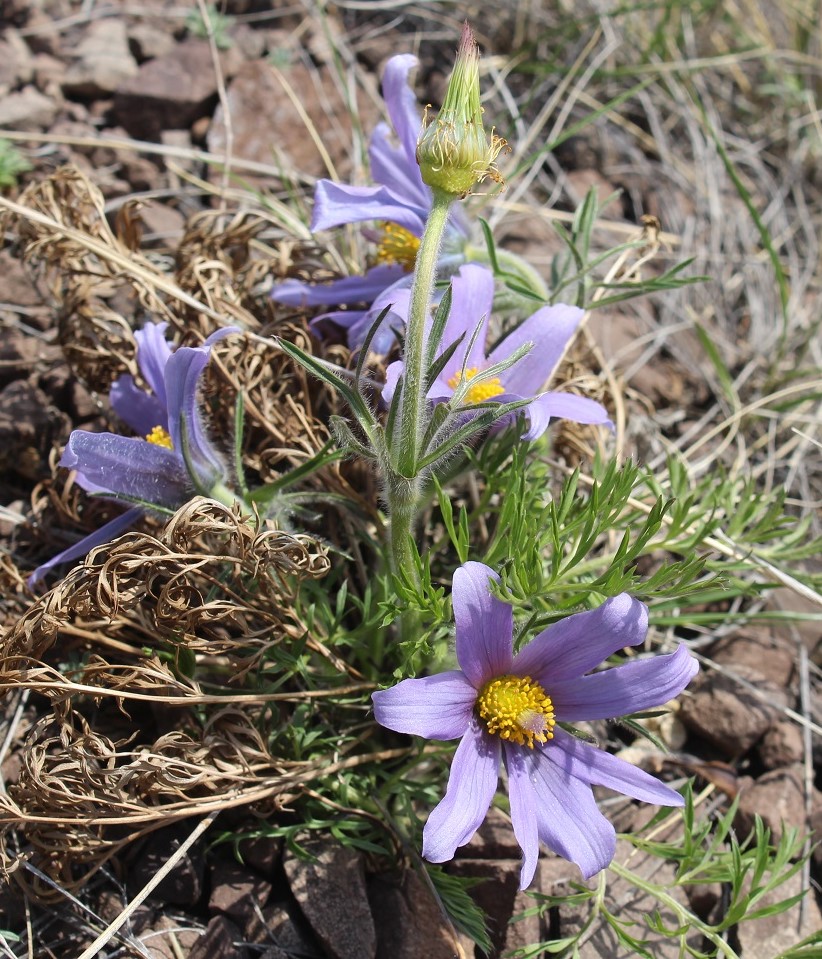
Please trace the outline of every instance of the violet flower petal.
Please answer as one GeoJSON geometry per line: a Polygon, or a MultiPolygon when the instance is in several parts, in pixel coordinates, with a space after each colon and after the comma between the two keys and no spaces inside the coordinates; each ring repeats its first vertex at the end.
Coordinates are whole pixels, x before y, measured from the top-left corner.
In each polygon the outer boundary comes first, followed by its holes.
{"type": "Polygon", "coordinates": [[[532,881],[537,867],[539,855],[539,840],[537,810],[538,797],[530,778],[530,769],[525,757],[525,752],[521,747],[505,744],[503,754],[508,775],[508,787],[512,825],[516,839],[523,851],[523,861],[520,876],[520,889],[525,889],[532,881]]]}
{"type": "Polygon", "coordinates": [[[471,721],[473,708],[477,693],[460,670],[452,670],[431,676],[404,680],[395,686],[372,694],[375,718],[383,726],[390,729],[431,739],[446,740],[458,738],[464,735],[471,721]]]}
{"type": "Polygon", "coordinates": [[[521,396],[532,396],[538,393],[553,374],[563,355],[568,343],[580,324],[585,311],[576,307],[562,304],[540,308],[516,328],[492,351],[488,358],[490,363],[496,363],[512,355],[516,349],[529,342],[534,344],[529,352],[504,374],[506,389],[521,396]]]}
{"type": "Polygon", "coordinates": [[[497,574],[482,563],[468,561],[456,570],[453,577],[452,598],[456,628],[456,652],[458,663],[472,685],[478,690],[491,679],[509,673],[512,663],[513,607],[492,596],[489,590],[489,580],[499,581],[497,574]]]}
{"type": "MultiPolygon", "coordinates": [[[[408,80],[409,73],[419,64],[416,56],[409,54],[399,54],[390,58],[385,67],[382,80],[382,92],[390,120],[400,142],[407,168],[416,170],[416,180],[420,188],[417,192],[426,205],[431,205],[430,192],[423,182],[416,159],[417,144],[422,125],[422,121],[415,94],[408,80]]],[[[390,181],[378,181],[390,186],[390,181]]]]}
{"type": "Polygon", "coordinates": [[[397,195],[384,186],[375,187],[353,186],[323,179],[316,183],[313,215],[311,227],[313,231],[326,230],[347,223],[375,220],[397,223],[417,236],[422,234],[428,212],[426,208],[413,208],[404,203],[397,195]]]}
{"type": "Polygon", "coordinates": [[[412,209],[417,210],[431,206],[431,195],[421,178],[418,165],[415,159],[410,164],[403,148],[394,145],[391,141],[393,135],[388,125],[380,122],[373,132],[369,146],[369,158],[371,174],[375,181],[389,189],[397,198],[405,201],[412,209]]]}
{"type": "Polygon", "coordinates": [[[625,592],[607,600],[597,608],[572,615],[548,627],[527,644],[514,658],[513,669],[518,676],[529,675],[547,689],[557,682],[582,676],[616,652],[626,647],[640,645],[645,639],[648,627],[647,606],[625,592]]]}
{"type": "Polygon", "coordinates": [[[559,727],[555,727],[553,740],[540,748],[550,755],[550,759],[568,773],[586,782],[603,786],[642,801],[665,806],[684,806],[684,798],[673,789],[645,771],[613,755],[578,739],[559,727]]]}
{"type": "Polygon", "coordinates": [[[176,456],[182,459],[183,441],[182,428],[185,423],[187,449],[191,465],[196,472],[198,485],[204,491],[209,489],[226,471],[222,460],[206,436],[203,428],[197,395],[199,379],[209,360],[209,351],[206,347],[193,348],[181,347],[176,350],[166,364],[166,388],[168,396],[168,429],[176,456]]]}
{"type": "Polygon", "coordinates": [[[362,275],[344,277],[329,283],[313,284],[290,278],[275,286],[269,294],[275,302],[297,307],[317,306],[372,302],[376,296],[386,288],[406,276],[406,272],[400,264],[386,264],[371,268],[362,275]]]}
{"type": "Polygon", "coordinates": [[[584,878],[589,878],[609,864],[615,854],[616,840],[614,826],[603,816],[596,803],[590,785],[571,775],[551,760],[550,753],[542,749],[534,749],[525,755],[525,761],[536,796],[534,807],[540,840],[556,853],[578,865],[584,878]]]}
{"type": "Polygon", "coordinates": [[[432,811],[424,828],[422,856],[429,861],[437,863],[451,860],[458,847],[468,842],[485,818],[497,787],[499,770],[501,740],[486,733],[474,717],[454,754],[445,797],[432,811]]]}
{"type": "Polygon", "coordinates": [[[204,340],[201,348],[209,350],[215,344],[230,335],[243,332],[241,327],[232,325],[221,327],[213,332],[204,340]]]}
{"type": "Polygon", "coordinates": [[[557,720],[571,722],[613,718],[662,705],[677,696],[688,684],[698,670],[698,664],[685,645],[680,645],[675,653],[632,662],[587,676],[548,684],[546,691],[552,700],[557,720]]]}
{"type": "Polygon", "coordinates": [[[386,405],[390,404],[400,378],[404,370],[404,363],[399,360],[393,362],[386,368],[385,375],[385,383],[381,395],[383,400],[386,405]]]}
{"type": "Polygon", "coordinates": [[[354,322],[348,325],[348,344],[353,350],[361,346],[373,324],[386,307],[390,308],[371,341],[370,348],[373,353],[386,354],[396,342],[393,330],[404,331],[408,319],[411,293],[410,284],[412,274],[406,274],[403,278],[389,286],[378,294],[371,307],[367,310],[354,322]]]}
{"type": "MultiPolygon", "coordinates": [[[[596,401],[569,393],[557,392],[545,392],[535,397],[526,409],[529,422],[529,426],[521,439],[532,441],[544,433],[548,426],[551,418],[561,418],[585,424],[613,426],[606,409],[596,401]]],[[[517,363],[511,372],[518,367],[517,363]]]]}
{"type": "Polygon", "coordinates": [[[164,373],[166,364],[172,353],[172,349],[165,337],[165,332],[168,327],[168,322],[148,323],[141,330],[135,331],[134,336],[137,343],[137,364],[143,377],[163,408],[167,408],[167,402],[164,373]]]}
{"type": "Polygon", "coordinates": [[[88,492],[107,492],[175,509],[190,496],[190,482],[179,455],[174,451],[143,440],[110,433],[93,433],[76,429],[71,434],[59,465],[77,471],[77,483],[88,492]]]}
{"type": "Polygon", "coordinates": [[[133,526],[144,511],[140,506],[128,510],[121,515],[113,519],[36,568],[27,579],[27,584],[31,589],[38,585],[49,571],[58,566],[84,557],[95,547],[110,541],[133,526]]]}
{"type": "Polygon", "coordinates": [[[491,270],[476,264],[464,264],[451,280],[452,298],[451,309],[443,332],[442,347],[446,348],[463,335],[462,342],[441,372],[439,378],[445,384],[465,366],[469,369],[476,367],[483,368],[487,365],[484,351],[494,294],[494,278],[491,270]],[[472,335],[481,321],[480,330],[469,354],[468,349],[472,335]]]}
{"type": "Polygon", "coordinates": [[[125,374],[118,377],[112,385],[109,395],[110,403],[116,415],[132,429],[143,437],[147,435],[158,425],[167,430],[168,426],[168,417],[166,407],[155,396],[136,386],[131,375],[125,374]]]}

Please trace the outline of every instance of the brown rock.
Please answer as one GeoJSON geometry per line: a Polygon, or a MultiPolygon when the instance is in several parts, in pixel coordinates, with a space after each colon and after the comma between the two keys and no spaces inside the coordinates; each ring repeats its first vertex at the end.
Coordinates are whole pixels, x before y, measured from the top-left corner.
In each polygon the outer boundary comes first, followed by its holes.
{"type": "Polygon", "coordinates": [[[250,953],[242,944],[242,936],[236,926],[224,916],[216,916],[209,923],[206,930],[194,944],[187,959],[248,959],[250,953]]]}
{"type": "Polygon", "coordinates": [[[367,896],[362,859],[358,853],[327,838],[302,842],[303,848],[316,858],[310,861],[299,859],[287,852],[284,859],[284,867],[291,889],[312,929],[332,959],[373,959],[376,955],[376,936],[367,896]]]}
{"type": "MultiPolygon", "coordinates": [[[[677,939],[671,939],[650,929],[648,922],[658,915],[661,922],[669,928],[680,926],[676,913],[630,881],[611,874],[607,878],[606,902],[616,906],[615,913],[621,923],[627,923],[627,932],[644,941],[648,954],[657,959],[681,959],[682,953],[677,939]]],[[[627,841],[617,840],[616,861],[626,864],[633,873],[662,886],[680,904],[687,907],[688,903],[684,888],[673,885],[674,867],[671,863],[661,863],[658,857],[635,850],[627,841]]],[[[636,950],[619,943],[611,925],[601,919],[592,926],[579,951],[580,959],[636,959],[636,950]]],[[[591,904],[587,903],[580,907],[559,907],[559,937],[578,934],[590,917],[591,904]]],[[[686,944],[697,951],[702,945],[702,935],[697,929],[687,933],[686,944]]],[[[597,877],[585,883],[590,887],[596,884],[597,877]]]]}
{"type": "MultiPolygon", "coordinates": [[[[154,891],[154,897],[175,905],[195,905],[202,897],[205,866],[202,844],[198,843],[188,849],[154,891]]],[[[157,831],[140,851],[138,857],[128,871],[127,885],[131,895],[136,894],[157,872],[177,849],[189,832],[182,826],[170,826],[157,831]]]]}
{"type": "Polygon", "coordinates": [[[267,878],[271,878],[281,864],[284,844],[282,838],[261,836],[251,839],[245,839],[240,842],[238,851],[242,861],[267,878]]]}
{"type": "Polygon", "coordinates": [[[45,53],[37,53],[33,59],[33,77],[36,87],[43,93],[50,96],[60,93],[63,79],[67,70],[67,66],[62,60],[45,53]]]}
{"type": "Polygon", "coordinates": [[[95,913],[107,923],[113,922],[122,912],[128,903],[123,890],[111,888],[102,888],[96,897],[93,904],[95,913]]]}
{"type": "Polygon", "coordinates": [[[325,959],[322,951],[296,904],[290,901],[266,905],[247,920],[244,930],[247,942],[262,945],[273,943],[289,955],[295,955],[309,959],[325,959]]]}
{"type": "MultiPolygon", "coordinates": [[[[299,103],[342,177],[350,170],[349,154],[352,136],[348,109],[341,96],[332,72],[328,67],[310,68],[299,61],[278,69],[263,61],[253,61],[245,64],[229,86],[227,99],[233,134],[233,155],[241,158],[319,176],[328,176],[329,172],[300,112],[289,95],[288,89],[299,98],[299,103]]],[[[217,110],[206,141],[211,152],[222,156],[226,147],[225,119],[221,105],[217,110]]],[[[360,121],[365,129],[371,129],[376,123],[374,108],[363,101],[360,121]]]]}
{"type": "MultiPolygon", "coordinates": [[[[822,651],[822,626],[810,616],[803,615],[810,613],[817,613],[819,609],[818,604],[813,600],[798,593],[793,588],[781,587],[769,592],[769,605],[798,615],[791,620],[791,630],[796,632],[808,651],[813,654],[814,650],[822,651]]],[[[815,660],[817,665],[822,665],[822,658],[815,660]]]]}
{"type": "Polygon", "coordinates": [[[748,626],[744,634],[731,636],[720,640],[712,646],[710,658],[732,670],[736,670],[740,667],[746,667],[779,688],[788,687],[794,672],[795,650],[787,647],[775,637],[773,633],[765,627],[759,628],[748,626]]]}
{"type": "Polygon", "coordinates": [[[142,943],[151,959],[180,959],[181,954],[186,956],[200,938],[200,933],[195,929],[186,929],[177,921],[164,914],[162,910],[143,905],[136,910],[132,917],[131,926],[137,940],[142,943]]]}
{"type": "Polygon", "coordinates": [[[250,24],[236,23],[231,26],[228,35],[231,43],[242,55],[245,60],[254,60],[263,57],[266,50],[266,36],[264,32],[254,29],[250,24]]]}
{"type": "Polygon", "coordinates": [[[58,105],[52,98],[44,96],[33,86],[28,85],[18,92],[14,92],[0,98],[0,128],[10,128],[25,131],[39,131],[49,128],[57,115],[58,105]]]}
{"type": "MultiPolygon", "coordinates": [[[[818,899],[810,889],[806,894],[801,909],[799,904],[784,912],[759,919],[741,922],[736,928],[740,947],[739,952],[746,959],[773,959],[806,938],[822,929],[822,915],[818,899]]],[[[802,892],[802,872],[800,871],[786,882],[764,896],[756,903],[756,909],[765,908],[802,892]]]]}
{"type": "Polygon", "coordinates": [[[233,862],[217,861],[211,871],[212,892],[209,901],[209,910],[213,913],[222,913],[238,921],[241,925],[266,904],[272,888],[271,883],[246,866],[233,862]]]}
{"type": "Polygon", "coordinates": [[[156,139],[165,128],[188,128],[198,119],[210,113],[217,96],[217,85],[208,41],[191,39],[179,44],[170,54],[142,63],[135,75],[121,84],[116,93],[113,108],[116,119],[132,136],[144,139],[156,139]]]}
{"type": "Polygon", "coordinates": [[[789,720],[781,720],[773,724],[767,731],[758,745],[757,750],[761,760],[766,769],[773,769],[801,762],[804,755],[804,744],[801,729],[794,723],[789,720]]]}
{"type": "MultiPolygon", "coordinates": [[[[683,698],[680,713],[680,717],[685,726],[709,742],[726,758],[735,758],[747,752],[763,735],[775,718],[775,711],[759,698],[728,675],[714,673],[706,676],[691,696],[683,698]]],[[[749,673],[747,678],[758,679],[749,673]]]]}
{"type": "Polygon", "coordinates": [[[52,445],[64,441],[68,436],[70,424],[66,416],[52,406],[43,391],[25,380],[16,380],[8,385],[0,394],[0,472],[7,470],[30,479],[39,479],[47,470],[47,461],[52,445]]]}
{"type": "Polygon", "coordinates": [[[448,871],[458,876],[481,880],[478,884],[470,889],[469,893],[488,918],[488,929],[494,949],[494,955],[499,955],[506,947],[506,937],[508,924],[514,913],[514,909],[517,898],[521,865],[520,860],[454,860],[448,871]]]}
{"type": "Polygon", "coordinates": [[[192,140],[191,133],[187,130],[166,130],[161,133],[160,138],[163,145],[168,146],[180,151],[179,155],[174,155],[174,161],[175,165],[186,171],[194,171],[197,162],[191,157],[184,154],[192,149],[192,140]]]}
{"type": "Polygon", "coordinates": [[[11,256],[8,251],[1,251],[0,256],[0,301],[17,306],[34,307],[43,306],[43,299],[19,260],[11,256]]]}
{"type": "Polygon", "coordinates": [[[168,29],[163,29],[144,22],[139,22],[129,26],[128,35],[131,48],[140,63],[172,53],[176,45],[174,37],[168,29]]]}
{"type": "Polygon", "coordinates": [[[453,959],[459,954],[452,931],[444,919],[440,908],[429,888],[414,870],[407,870],[401,873],[383,874],[371,878],[368,883],[368,895],[375,924],[377,941],[377,959],[453,959]]]}
{"type": "Polygon", "coordinates": [[[517,859],[522,853],[514,835],[510,820],[503,812],[495,807],[491,807],[485,820],[469,842],[458,850],[457,854],[458,858],[475,859],[517,859]]]}
{"type": "Polygon", "coordinates": [[[765,773],[758,779],[743,786],[740,790],[740,798],[737,816],[737,830],[743,836],[747,835],[754,826],[754,817],[759,814],[765,826],[771,831],[772,842],[778,842],[782,834],[783,825],[803,830],[807,827],[804,806],[804,767],[800,763],[765,773]]]}
{"type": "Polygon", "coordinates": [[[91,21],[88,25],[85,35],[74,52],[75,60],[69,66],[63,79],[62,87],[66,94],[89,98],[98,98],[113,94],[119,86],[137,74],[137,65],[129,49],[125,21],[113,17],[91,21]]]}
{"type": "Polygon", "coordinates": [[[143,239],[145,243],[152,243],[156,246],[159,240],[164,247],[176,247],[181,239],[185,226],[185,217],[181,212],[165,203],[160,203],[153,201],[147,201],[141,205],[140,214],[145,230],[143,239]]]}
{"type": "Polygon", "coordinates": [[[59,56],[62,37],[62,31],[56,29],[53,17],[53,12],[42,9],[40,5],[31,3],[30,0],[12,0],[3,4],[3,11],[5,15],[7,6],[19,3],[27,9],[26,28],[27,42],[31,50],[35,53],[43,52],[55,56],[59,56]]]}
{"type": "Polygon", "coordinates": [[[97,396],[89,392],[87,388],[75,380],[71,380],[70,409],[73,414],[76,423],[85,423],[95,418],[102,413],[102,404],[97,396]]]}
{"type": "Polygon", "coordinates": [[[0,97],[7,96],[17,85],[29,83],[32,78],[32,54],[18,32],[10,27],[6,27],[0,39],[0,97]]]}
{"type": "Polygon", "coordinates": [[[3,329],[0,339],[0,386],[4,386],[16,379],[27,377],[35,365],[38,358],[40,344],[34,337],[28,336],[17,328],[3,329]]]}
{"type": "Polygon", "coordinates": [[[753,631],[745,635],[731,637],[716,643],[711,652],[711,658],[722,667],[722,671],[703,670],[695,684],[693,694],[683,699],[680,716],[684,724],[704,738],[728,758],[738,757],[752,747],[779,717],[775,707],[788,705],[790,698],[786,690],[793,670],[793,652],[778,645],[767,631],[753,631]]]}

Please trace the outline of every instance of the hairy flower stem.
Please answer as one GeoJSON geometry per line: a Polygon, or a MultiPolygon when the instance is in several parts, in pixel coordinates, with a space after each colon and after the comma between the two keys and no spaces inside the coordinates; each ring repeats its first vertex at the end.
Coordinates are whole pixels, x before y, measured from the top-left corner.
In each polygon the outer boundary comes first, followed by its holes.
{"type": "Polygon", "coordinates": [[[391,464],[387,478],[387,490],[391,567],[395,575],[403,575],[416,585],[416,566],[412,561],[411,544],[420,503],[421,483],[417,465],[423,453],[421,445],[428,418],[426,357],[428,349],[427,336],[430,322],[429,315],[438,257],[451,203],[455,197],[435,190],[432,207],[417,255],[405,341],[404,380],[396,436],[389,438],[391,464]]]}
{"type": "Polygon", "coordinates": [[[418,251],[412,288],[405,342],[404,366],[402,399],[399,415],[398,444],[392,450],[396,470],[403,478],[416,479],[418,471],[417,465],[422,454],[421,444],[426,425],[428,406],[426,395],[426,360],[429,313],[436,273],[436,267],[450,206],[456,197],[434,189],[432,206],[418,251]]]}

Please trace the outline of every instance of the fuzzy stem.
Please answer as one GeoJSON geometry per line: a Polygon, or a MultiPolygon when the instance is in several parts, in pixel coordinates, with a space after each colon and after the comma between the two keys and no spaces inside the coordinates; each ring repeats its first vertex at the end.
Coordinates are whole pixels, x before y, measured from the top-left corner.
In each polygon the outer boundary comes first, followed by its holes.
{"type": "MultiPolygon", "coordinates": [[[[390,464],[386,470],[390,560],[393,574],[405,578],[417,587],[421,586],[413,558],[412,545],[415,525],[418,516],[422,484],[417,465],[423,453],[421,446],[428,414],[426,361],[428,346],[429,313],[439,254],[451,204],[455,197],[434,189],[432,206],[417,254],[405,342],[402,396],[395,435],[388,438],[390,464]]],[[[403,639],[410,639],[418,627],[417,615],[409,612],[402,617],[399,630],[403,639]]]]}
{"type": "Polygon", "coordinates": [[[395,476],[390,483],[388,493],[388,509],[390,520],[389,534],[392,572],[396,575],[402,575],[416,583],[416,567],[412,558],[412,538],[420,501],[420,484],[418,479],[407,480],[399,476],[395,476]]]}
{"type": "Polygon", "coordinates": [[[398,445],[392,442],[393,461],[399,474],[407,479],[416,479],[418,462],[422,454],[420,447],[426,424],[427,409],[425,365],[430,308],[438,258],[451,204],[456,197],[434,189],[432,206],[418,251],[412,288],[408,322],[406,331],[402,399],[399,415],[398,445]]]}

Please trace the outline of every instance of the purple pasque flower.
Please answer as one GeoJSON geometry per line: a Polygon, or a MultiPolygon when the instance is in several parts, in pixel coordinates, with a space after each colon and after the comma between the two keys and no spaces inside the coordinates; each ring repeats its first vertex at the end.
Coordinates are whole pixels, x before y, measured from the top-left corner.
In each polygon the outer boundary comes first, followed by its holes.
{"type": "Polygon", "coordinates": [[[611,598],[596,609],[572,615],[549,627],[514,655],[512,607],[491,595],[488,582],[499,578],[485,564],[468,562],[454,573],[452,598],[456,624],[456,654],[460,668],[428,677],[404,680],[393,688],[372,694],[376,720],[389,729],[435,739],[461,739],[454,756],[445,797],[433,810],[423,831],[423,856],[431,862],[448,862],[458,847],[468,842],[483,821],[497,788],[501,759],[507,772],[512,825],[524,855],[519,887],[527,888],[536,870],[540,842],[578,866],[586,879],[607,866],[614,856],[615,829],[599,810],[590,787],[603,785],[637,799],[666,806],[683,806],[682,796],[649,774],[571,735],[557,724],[611,718],[661,705],[680,693],[697,672],[699,666],[683,644],[673,654],[641,659],[591,674],[590,670],[623,647],[641,645],[647,633],[647,607],[625,593],[611,598]]]}
{"type": "Polygon", "coordinates": [[[174,351],[164,337],[168,323],[150,323],[134,334],[137,342],[137,365],[151,392],[138,388],[130,375],[121,375],[113,384],[109,395],[113,411],[140,436],[129,437],[109,432],[72,431],[59,465],[75,471],[77,484],[89,493],[103,493],[146,504],[129,510],[42,565],[30,576],[30,585],[38,582],[52,567],[85,556],[90,549],[107,541],[130,527],[149,504],[175,510],[196,492],[207,494],[226,479],[227,466],[206,435],[198,404],[198,385],[209,358],[212,344],[237,329],[232,326],[215,332],[199,347],[180,347],[174,351]]]}
{"type": "MultiPolygon", "coordinates": [[[[546,430],[552,416],[587,424],[611,425],[607,412],[602,405],[590,399],[569,393],[541,390],[555,371],[584,314],[584,310],[563,304],[542,307],[525,320],[486,355],[486,342],[494,295],[494,277],[490,269],[468,262],[451,279],[452,301],[441,343],[440,354],[461,337],[461,342],[429,389],[428,398],[435,403],[449,401],[464,376],[470,381],[487,368],[505,360],[524,344],[532,343],[530,351],[496,377],[481,380],[466,393],[465,407],[490,401],[503,403],[525,399],[531,400],[524,411],[528,419],[528,428],[522,439],[534,440],[546,430]]],[[[386,403],[390,401],[404,368],[402,360],[389,365],[382,395],[386,403]]]]}
{"type": "MultiPolygon", "coordinates": [[[[348,343],[353,347],[360,345],[373,322],[387,305],[392,308],[371,346],[378,352],[385,352],[392,344],[391,326],[404,326],[407,316],[409,291],[416,254],[432,203],[430,188],[423,183],[416,157],[416,146],[422,123],[414,92],[408,82],[408,75],[418,62],[414,55],[402,54],[389,59],[383,77],[383,95],[393,129],[383,121],[374,129],[369,148],[371,175],[379,186],[356,186],[323,179],[316,183],[312,231],[326,230],[348,223],[374,221],[379,227],[367,233],[377,244],[377,263],[363,275],[347,277],[325,284],[310,284],[291,278],[275,286],[270,296],[277,302],[298,307],[369,304],[368,308],[330,312],[317,319],[331,319],[348,330],[348,343]]],[[[453,205],[439,266],[452,268],[462,261],[461,250],[469,234],[463,210],[453,205]]]]}

